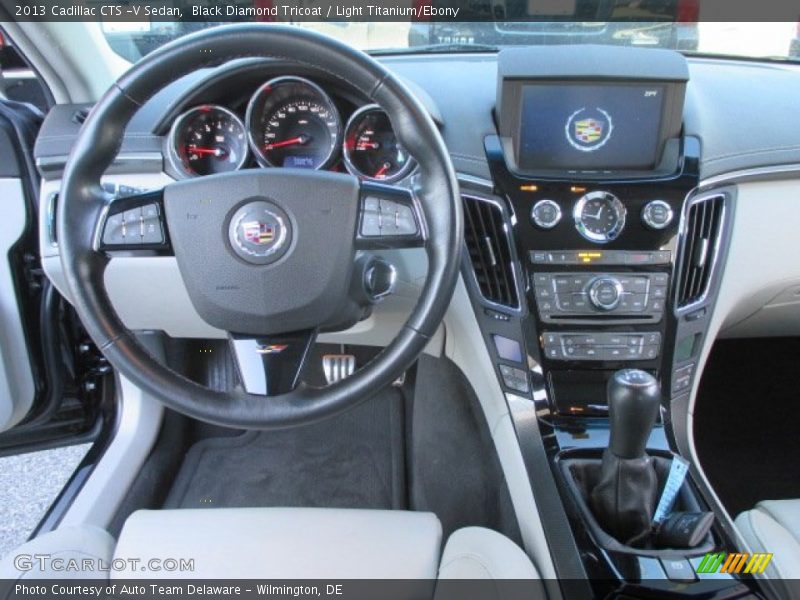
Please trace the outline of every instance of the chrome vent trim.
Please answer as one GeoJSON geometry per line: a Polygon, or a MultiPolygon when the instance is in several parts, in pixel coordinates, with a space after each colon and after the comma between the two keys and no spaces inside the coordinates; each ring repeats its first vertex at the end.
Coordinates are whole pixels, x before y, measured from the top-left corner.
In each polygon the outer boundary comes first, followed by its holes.
{"type": "Polygon", "coordinates": [[[723,231],[727,206],[727,197],[723,194],[716,193],[701,196],[690,200],[685,208],[680,229],[681,235],[676,284],[676,297],[675,304],[677,312],[684,312],[703,303],[707,298],[717,262],[723,231]]]}
{"type": "Polygon", "coordinates": [[[510,232],[510,226],[501,205],[495,200],[462,194],[465,219],[464,238],[476,285],[485,301],[491,305],[514,310],[520,310],[520,296],[510,232]]]}

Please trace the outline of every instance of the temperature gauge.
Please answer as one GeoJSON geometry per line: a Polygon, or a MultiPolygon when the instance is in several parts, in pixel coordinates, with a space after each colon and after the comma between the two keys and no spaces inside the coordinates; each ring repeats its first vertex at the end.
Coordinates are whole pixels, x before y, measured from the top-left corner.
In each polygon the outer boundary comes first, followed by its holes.
{"type": "Polygon", "coordinates": [[[409,175],[415,166],[414,161],[398,141],[387,114],[378,105],[368,105],[353,113],[346,126],[343,152],[346,166],[349,171],[362,179],[385,182],[395,182],[409,175]]]}

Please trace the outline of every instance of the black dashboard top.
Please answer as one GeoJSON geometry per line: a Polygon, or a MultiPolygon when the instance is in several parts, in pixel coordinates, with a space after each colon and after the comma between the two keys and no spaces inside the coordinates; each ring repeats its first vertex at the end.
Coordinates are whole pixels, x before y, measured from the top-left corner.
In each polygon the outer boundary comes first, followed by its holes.
{"type": "MultiPolygon", "coordinates": [[[[684,134],[698,138],[702,147],[700,174],[703,179],[733,171],[769,166],[800,163],[800,143],[792,126],[800,92],[800,69],[790,66],[730,60],[689,59],[690,74],[683,117],[684,134]]],[[[494,114],[497,91],[497,54],[438,54],[384,57],[380,59],[416,90],[439,124],[456,169],[463,174],[489,179],[490,173],[484,149],[484,138],[497,133],[494,114]]],[[[198,71],[170,85],[144,106],[128,128],[121,150],[124,154],[161,153],[164,141],[164,124],[190,105],[189,100],[210,81],[219,82],[241,71],[242,65],[238,61],[217,68],[198,71]]],[[[80,126],[79,111],[89,105],[58,105],[48,115],[36,144],[35,155],[40,164],[61,162],[68,155],[80,126]]],[[[286,63],[263,62],[255,67],[264,81],[278,75],[293,74],[310,75],[286,63]]],[[[326,82],[313,79],[324,86],[326,82]]]]}

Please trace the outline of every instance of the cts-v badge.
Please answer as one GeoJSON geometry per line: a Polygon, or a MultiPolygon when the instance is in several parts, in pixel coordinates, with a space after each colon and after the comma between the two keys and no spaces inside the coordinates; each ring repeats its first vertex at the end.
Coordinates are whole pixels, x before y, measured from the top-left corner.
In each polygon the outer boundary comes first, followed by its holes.
{"type": "Polygon", "coordinates": [[[274,262],[284,255],[291,245],[292,230],[288,215],[274,203],[266,200],[253,200],[240,207],[231,217],[228,229],[228,235],[232,250],[242,259],[253,264],[264,265],[274,262]]]}

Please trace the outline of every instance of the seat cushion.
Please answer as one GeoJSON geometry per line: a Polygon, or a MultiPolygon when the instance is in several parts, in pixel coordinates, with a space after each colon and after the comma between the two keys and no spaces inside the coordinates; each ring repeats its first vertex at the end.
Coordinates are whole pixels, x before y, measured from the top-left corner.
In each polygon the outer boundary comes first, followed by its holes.
{"type": "Polygon", "coordinates": [[[89,579],[106,578],[114,550],[115,541],[109,533],[100,528],[88,525],[79,527],[65,527],[44,534],[24,544],[4,557],[0,565],[0,580],[35,579],[89,579]],[[50,555],[45,559],[35,559],[33,555],[50,555]]]}
{"type": "MultiPolygon", "coordinates": [[[[435,579],[439,562],[442,532],[438,518],[430,513],[398,511],[302,508],[231,508],[136,511],[125,523],[114,554],[115,558],[139,558],[144,565],[151,559],[194,559],[194,570],[169,572],[169,578],[348,579],[435,579]]],[[[154,574],[135,570],[111,572],[112,578],[148,578],[154,574]]]]}
{"type": "Polygon", "coordinates": [[[759,502],[754,509],[742,513],[736,518],[735,523],[740,533],[750,547],[750,551],[772,553],[773,557],[765,572],[766,577],[800,580],[800,500],[776,500],[759,502]]]}
{"type": "Polygon", "coordinates": [[[442,556],[438,575],[440,579],[538,579],[539,575],[533,564],[523,550],[509,539],[501,534],[489,529],[478,527],[467,527],[455,531],[448,540],[442,556]]]}

